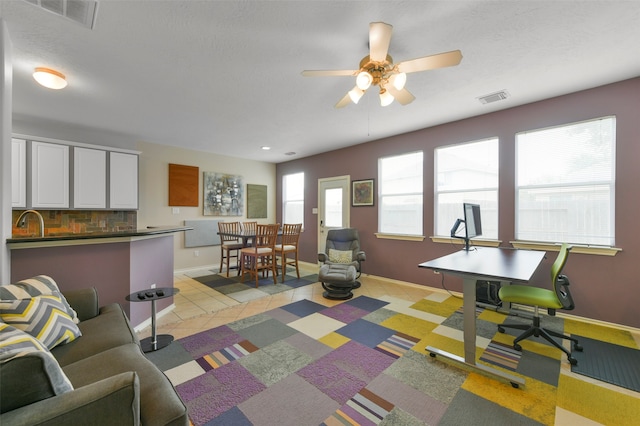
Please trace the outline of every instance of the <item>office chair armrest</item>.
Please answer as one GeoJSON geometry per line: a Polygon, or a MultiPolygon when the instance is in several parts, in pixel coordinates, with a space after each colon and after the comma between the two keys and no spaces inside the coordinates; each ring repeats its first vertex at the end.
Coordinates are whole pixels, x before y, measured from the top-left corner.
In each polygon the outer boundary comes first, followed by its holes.
{"type": "Polygon", "coordinates": [[[327,257],[326,253],[318,253],[318,261],[324,263],[326,263],[328,260],[328,255],[327,257]]]}
{"type": "Polygon", "coordinates": [[[570,283],[569,278],[565,275],[558,275],[558,282],[556,285],[556,293],[558,298],[563,305],[562,309],[567,310],[572,310],[576,308],[569,289],[570,283]]]}
{"type": "Polygon", "coordinates": [[[362,261],[366,261],[366,255],[364,251],[359,251],[356,256],[356,260],[360,262],[362,261]]]}

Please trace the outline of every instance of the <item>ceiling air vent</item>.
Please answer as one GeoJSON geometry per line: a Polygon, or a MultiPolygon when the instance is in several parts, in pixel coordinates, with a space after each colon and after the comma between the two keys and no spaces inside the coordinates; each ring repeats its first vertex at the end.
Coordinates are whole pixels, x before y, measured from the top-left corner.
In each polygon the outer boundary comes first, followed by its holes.
{"type": "Polygon", "coordinates": [[[97,1],[87,0],[23,0],[43,9],[63,17],[80,24],[90,29],[93,28],[97,11],[97,1]]]}
{"type": "Polygon", "coordinates": [[[482,104],[487,104],[507,99],[509,96],[508,92],[505,90],[501,91],[482,96],[477,98],[482,104]]]}

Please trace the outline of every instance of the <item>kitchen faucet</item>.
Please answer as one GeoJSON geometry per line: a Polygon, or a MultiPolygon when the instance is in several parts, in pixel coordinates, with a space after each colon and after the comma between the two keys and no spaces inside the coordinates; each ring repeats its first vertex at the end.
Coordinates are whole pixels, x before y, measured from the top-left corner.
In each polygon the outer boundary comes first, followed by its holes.
{"type": "Polygon", "coordinates": [[[16,222],[16,227],[21,228],[25,227],[26,221],[26,216],[30,213],[32,213],[36,215],[39,219],[40,227],[40,231],[41,237],[44,237],[44,221],[42,216],[38,211],[34,210],[26,210],[20,215],[16,222]]]}

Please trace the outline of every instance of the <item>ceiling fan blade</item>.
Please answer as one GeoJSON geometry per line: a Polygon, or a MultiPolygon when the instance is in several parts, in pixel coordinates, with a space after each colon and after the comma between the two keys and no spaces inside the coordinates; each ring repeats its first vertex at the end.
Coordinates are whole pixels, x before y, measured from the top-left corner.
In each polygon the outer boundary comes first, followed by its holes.
{"type": "Polygon", "coordinates": [[[397,64],[398,69],[400,72],[409,73],[441,68],[458,65],[462,59],[462,55],[460,50],[453,51],[442,53],[401,62],[397,64]]]}
{"type": "Polygon", "coordinates": [[[301,73],[304,76],[309,77],[332,76],[355,76],[358,72],[358,70],[306,70],[301,73]]]}
{"type": "Polygon", "coordinates": [[[381,22],[374,22],[370,24],[369,44],[370,50],[370,57],[371,61],[379,62],[383,62],[386,60],[392,32],[392,25],[381,22]]]}
{"type": "Polygon", "coordinates": [[[407,105],[415,100],[415,96],[413,95],[405,88],[397,90],[392,84],[385,88],[390,92],[393,97],[402,105],[407,105]]]}
{"type": "Polygon", "coordinates": [[[337,104],[336,102],[335,108],[342,108],[346,106],[352,102],[350,96],[348,92],[337,104]]]}

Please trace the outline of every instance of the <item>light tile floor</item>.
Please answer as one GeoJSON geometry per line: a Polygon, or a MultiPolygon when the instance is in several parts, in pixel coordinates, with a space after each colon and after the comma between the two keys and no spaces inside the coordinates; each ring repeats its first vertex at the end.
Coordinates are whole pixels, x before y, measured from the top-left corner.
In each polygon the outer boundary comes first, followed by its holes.
{"type": "MultiPolygon", "coordinates": [[[[343,302],[330,300],[321,296],[324,290],[320,283],[316,283],[247,302],[241,303],[208,287],[192,278],[198,276],[211,274],[210,269],[174,275],[174,286],[181,290],[174,298],[175,309],[157,319],[157,334],[170,334],[178,339],[240,319],[248,317],[300,300],[307,299],[329,307],[343,302]]],[[[383,280],[363,275],[360,280],[363,284],[360,288],[353,290],[354,296],[364,295],[376,298],[390,296],[412,302],[416,302],[433,293],[433,289],[412,284],[383,280]]],[[[138,332],[140,339],[150,336],[152,330],[148,327],[138,332]]],[[[307,269],[302,265],[301,275],[317,273],[317,268],[307,269]]]]}

